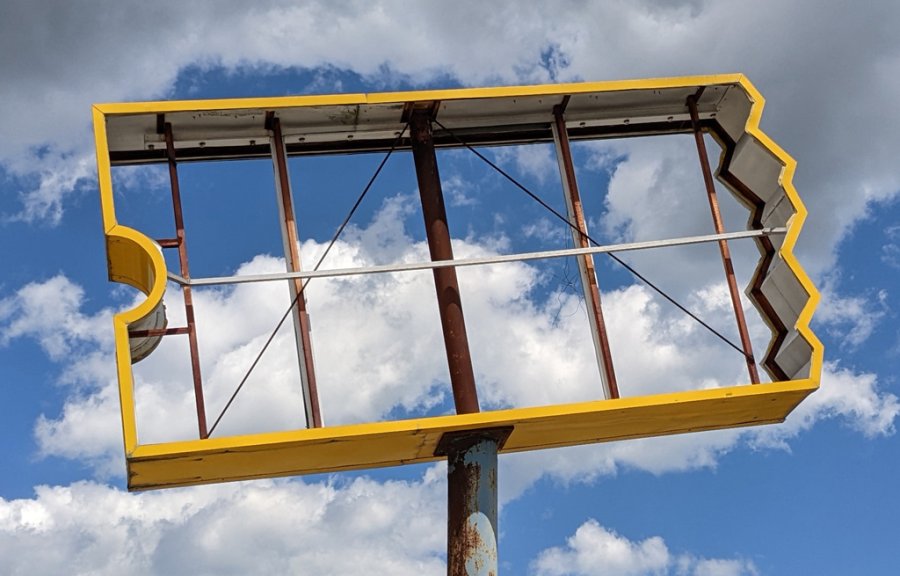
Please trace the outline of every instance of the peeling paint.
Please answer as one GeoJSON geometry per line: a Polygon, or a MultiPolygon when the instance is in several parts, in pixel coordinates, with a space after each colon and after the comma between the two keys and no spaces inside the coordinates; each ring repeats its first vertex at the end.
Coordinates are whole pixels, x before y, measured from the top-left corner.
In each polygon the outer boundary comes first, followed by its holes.
{"type": "Polygon", "coordinates": [[[465,440],[458,441],[448,455],[448,576],[496,576],[498,572],[497,521],[497,460],[498,440],[475,432],[465,440]]]}

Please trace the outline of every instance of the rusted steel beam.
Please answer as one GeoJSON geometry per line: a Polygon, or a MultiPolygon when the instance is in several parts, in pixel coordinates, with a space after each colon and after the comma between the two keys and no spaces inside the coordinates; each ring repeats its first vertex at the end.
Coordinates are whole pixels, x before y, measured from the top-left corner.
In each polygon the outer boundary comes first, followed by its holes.
{"type": "MultiPolygon", "coordinates": [[[[585,300],[588,307],[588,316],[605,398],[619,398],[619,393],[608,336],[603,315],[600,292],[593,257],[590,253],[576,257],[579,269],[585,300]]],[[[553,135],[569,220],[575,225],[572,235],[576,248],[590,248],[587,228],[569,143],[568,135],[562,106],[556,106],[554,112],[553,135]]]]}
{"type": "MultiPolygon", "coordinates": [[[[282,131],[280,119],[271,112],[266,116],[266,128],[271,131],[271,147],[278,203],[287,272],[301,272],[301,263],[298,245],[297,227],[282,131]]],[[[323,426],[319,402],[312,350],[309,315],[302,280],[298,278],[289,281],[290,298],[297,303],[293,308],[294,331],[299,364],[307,427],[318,428],[323,426]]]]}
{"type": "Polygon", "coordinates": [[[157,329],[137,330],[129,330],[129,338],[135,338],[150,337],[174,335],[182,335],[191,333],[189,327],[180,327],[178,328],[157,329]]]}
{"type": "Polygon", "coordinates": [[[440,441],[435,455],[448,457],[448,529],[447,576],[496,576],[498,572],[498,508],[497,487],[498,453],[513,429],[508,427],[445,434],[440,441]]]}
{"type": "Polygon", "coordinates": [[[156,239],[155,241],[163,248],[177,248],[180,244],[179,238],[166,238],[164,239],[156,239]]]}
{"type": "MultiPolygon", "coordinates": [[[[452,267],[434,269],[433,274],[437,295],[444,340],[456,410],[458,414],[479,412],[477,393],[462,308],[456,270],[452,267]]],[[[454,259],[432,134],[431,114],[427,111],[414,110],[410,118],[411,141],[430,254],[433,261],[454,259]]]]}
{"type": "MultiPolygon", "coordinates": [[[[730,295],[738,327],[742,348],[751,382],[757,385],[760,381],[738,287],[735,275],[729,247],[727,241],[723,239],[718,241],[730,295]]],[[[722,234],[725,230],[719,206],[712,173],[710,166],[702,128],[700,124],[697,102],[697,96],[689,96],[687,101],[692,123],[693,132],[697,148],[705,186],[716,233],[722,234]]]]}
{"type": "MultiPolygon", "coordinates": [[[[185,240],[185,231],[172,127],[171,123],[165,121],[163,127],[166,144],[166,149],[172,195],[177,244],[181,276],[189,280],[190,276],[187,248],[185,240]]],[[[189,341],[189,346],[199,434],[201,439],[207,438],[208,434],[200,364],[197,334],[191,288],[189,285],[182,285],[182,290],[184,302],[189,341]]]]}

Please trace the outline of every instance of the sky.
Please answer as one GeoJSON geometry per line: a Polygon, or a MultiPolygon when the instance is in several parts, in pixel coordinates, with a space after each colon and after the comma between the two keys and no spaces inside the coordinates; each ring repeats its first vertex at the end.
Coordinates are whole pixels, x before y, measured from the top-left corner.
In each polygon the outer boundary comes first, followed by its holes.
{"type": "MultiPolygon", "coordinates": [[[[900,332],[896,329],[900,259],[900,110],[900,7],[896,3],[687,1],[535,2],[228,2],[160,3],[3,0],[0,9],[0,362],[3,370],[0,419],[0,574],[441,574],[445,572],[446,466],[438,464],[138,493],[127,493],[112,345],[112,314],[133,306],[140,296],[107,280],[91,126],[92,102],[401,90],[600,80],[741,72],[767,97],[761,128],[799,162],[794,183],[810,212],[797,255],[824,295],[813,323],[826,348],[821,388],[780,425],[500,456],[500,572],[535,576],[893,574],[899,564],[897,517],[900,332]]],[[[335,424],[444,413],[453,407],[429,272],[311,282],[309,289],[316,365],[326,422],[335,424]]],[[[491,408],[593,399],[600,388],[574,261],[556,260],[458,271],[482,405],[491,408]]],[[[575,144],[578,176],[592,234],[613,243],[712,232],[695,149],[689,136],[575,144]]],[[[745,382],[742,359],[612,263],[596,260],[619,384],[625,396],[745,382]]],[[[180,167],[192,271],[198,277],[283,269],[271,162],[245,161],[180,167]]],[[[550,216],[466,150],[438,152],[456,257],[563,248],[571,238],[550,216]]],[[[285,286],[263,284],[195,291],[208,405],[220,408],[288,304],[285,286]]],[[[342,267],[428,259],[411,157],[405,152],[394,155],[324,265],[342,267]]],[[[370,155],[290,159],[303,262],[314,262],[383,156],[370,155]]],[[[142,442],[189,438],[195,432],[186,346],[174,336],[135,369],[138,421],[142,442]]],[[[281,332],[222,423],[222,434],[297,428],[302,418],[291,339],[281,332]]],[[[627,255],[628,261],[728,335],[735,335],[721,265],[712,246],[627,255]]],[[[171,236],[171,203],[163,167],[114,169],[118,219],[155,237],[171,236]]],[[[557,209],[563,210],[557,166],[548,145],[483,151],[557,209]]],[[[757,256],[751,244],[734,242],[738,281],[746,286],[757,256]]],[[[726,227],[743,229],[747,213],[721,190],[726,227]]],[[[165,298],[171,325],[184,321],[178,291],[171,285],[165,298]]],[[[747,305],[755,349],[764,349],[768,332],[747,305]]]]}

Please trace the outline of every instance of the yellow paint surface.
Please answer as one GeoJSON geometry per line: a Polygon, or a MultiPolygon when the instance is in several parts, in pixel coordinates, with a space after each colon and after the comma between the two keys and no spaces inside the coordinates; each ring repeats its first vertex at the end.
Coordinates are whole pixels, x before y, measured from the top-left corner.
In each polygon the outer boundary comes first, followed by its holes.
{"type": "Polygon", "coordinates": [[[511,425],[514,429],[503,449],[503,453],[780,422],[816,387],[811,381],[802,381],[695,391],[534,408],[526,408],[378,423],[142,446],[128,454],[128,487],[134,490],[400,465],[440,460],[434,454],[439,440],[444,433],[511,425]]]}

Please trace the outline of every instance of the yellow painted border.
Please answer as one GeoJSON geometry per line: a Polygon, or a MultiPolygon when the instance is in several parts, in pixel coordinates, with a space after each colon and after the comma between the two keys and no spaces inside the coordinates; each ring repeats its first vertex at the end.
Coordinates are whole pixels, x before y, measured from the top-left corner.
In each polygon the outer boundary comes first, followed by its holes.
{"type": "Polygon", "coordinates": [[[746,86],[750,84],[742,74],[722,74],[697,76],[558,84],[429,90],[400,92],[368,93],[252,98],[133,102],[123,103],[97,103],[93,108],[105,116],[156,113],[166,113],[207,110],[260,109],[276,109],[292,107],[321,106],[343,106],[373,104],[401,104],[413,101],[451,100],[556,95],[635,90],[645,90],[739,83],[746,86]]]}
{"type": "Polygon", "coordinates": [[[138,490],[268,477],[329,472],[435,461],[442,458],[434,454],[444,433],[504,426],[515,428],[501,451],[505,453],[610,441],[782,422],[785,416],[815,388],[815,384],[806,379],[753,386],[741,386],[570,404],[364,424],[142,446],[129,455],[129,489],[138,490]]]}
{"type": "MultiPolygon", "coordinates": [[[[599,441],[782,420],[799,401],[818,387],[823,363],[823,345],[808,326],[820,295],[792,253],[807,213],[792,183],[796,162],[758,127],[765,101],[749,80],[739,74],[718,75],[563,84],[360,94],[348,94],[216,100],[168,101],[95,104],[93,111],[103,223],[109,256],[110,279],[137,286],[148,298],[134,308],[114,315],[114,325],[124,443],[130,474],[129,486],[135,488],[190,484],[255,476],[248,471],[220,478],[196,478],[190,480],[159,477],[143,483],[132,483],[136,469],[149,462],[168,461],[184,464],[192,458],[237,453],[250,448],[273,449],[286,446],[309,451],[311,445],[353,439],[361,447],[367,446],[361,439],[395,438],[449,431],[512,424],[523,429],[547,421],[568,425],[580,414],[598,418],[617,410],[632,414],[635,421],[666,404],[675,412],[689,403],[723,401],[749,402],[747,410],[757,415],[747,422],[704,426],[702,419],[684,429],[653,428],[644,420],[635,433],[609,437],[598,435],[591,441],[599,441]],[[753,101],[744,131],[754,137],[783,163],[782,185],[796,213],[789,222],[787,235],[776,256],[784,260],[810,296],[794,327],[812,348],[809,379],[714,390],[700,390],[571,405],[519,409],[328,428],[140,446],[137,436],[131,364],[127,327],[150,313],[163,298],[166,279],[165,261],[149,237],[116,223],[106,129],[107,116],[210,110],[251,109],[278,109],[287,107],[386,104],[419,101],[498,98],[723,85],[739,85],[753,101]],[[791,402],[774,405],[779,393],[791,402]]],[[[311,467],[298,466],[284,473],[311,472],[311,467]]],[[[566,445],[565,440],[546,438],[546,445],[566,445]]],[[[401,458],[372,465],[402,464],[410,460],[401,458]]],[[[508,450],[517,450],[513,435],[508,450]]],[[[432,455],[414,461],[434,460],[432,455]]]]}
{"type": "Polygon", "coordinates": [[[765,102],[763,97],[752,83],[745,77],[741,76],[739,83],[748,94],[753,102],[744,131],[757,139],[768,151],[778,158],[784,166],[781,184],[795,212],[788,224],[788,230],[783,243],[775,255],[785,262],[809,295],[809,299],[801,312],[795,325],[798,332],[810,345],[812,349],[810,368],[810,380],[819,387],[824,358],[824,347],[809,325],[820,300],[820,294],[796,258],[794,248],[808,213],[793,184],[796,165],[796,160],[767,136],[759,126],[765,102]]]}
{"type": "Polygon", "coordinates": [[[93,111],[99,187],[100,191],[102,218],[106,241],[109,275],[111,280],[131,285],[145,293],[148,297],[135,307],[114,315],[113,324],[123,435],[126,454],[131,453],[138,445],[134,398],[132,366],[128,332],[128,326],[150,314],[162,299],[165,291],[167,274],[164,258],[150,238],[131,228],[118,224],[115,217],[114,201],[104,113],[95,107],[93,111]]]}

